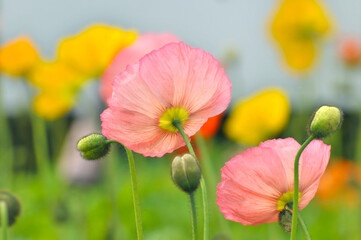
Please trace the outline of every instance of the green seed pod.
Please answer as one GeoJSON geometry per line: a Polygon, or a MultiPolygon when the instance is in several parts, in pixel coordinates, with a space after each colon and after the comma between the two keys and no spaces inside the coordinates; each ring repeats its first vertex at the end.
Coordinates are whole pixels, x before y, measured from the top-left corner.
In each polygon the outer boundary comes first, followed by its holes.
{"type": "Polygon", "coordinates": [[[292,228],[292,212],[288,209],[285,208],[285,209],[280,212],[279,215],[279,223],[282,228],[285,232],[290,233],[292,228]]]}
{"type": "Polygon", "coordinates": [[[172,178],[174,183],[182,190],[188,193],[191,193],[196,190],[200,182],[201,174],[201,170],[197,160],[190,154],[184,154],[183,156],[179,156],[175,157],[172,163],[171,172],[172,178]]]}
{"type": "Polygon", "coordinates": [[[111,144],[107,141],[106,137],[100,134],[91,134],[79,140],[77,147],[83,157],[88,160],[95,160],[105,156],[109,151],[110,145],[111,144]]]}
{"type": "MultiPolygon", "coordinates": [[[[0,191],[0,202],[5,202],[8,214],[8,225],[10,226],[14,224],[16,220],[16,219],[20,214],[21,209],[21,205],[18,199],[13,195],[9,192],[5,191],[0,191]]],[[[1,218],[0,220],[0,226],[1,224],[1,218]]],[[[0,213],[1,215],[1,211],[0,213]]]]}
{"type": "Polygon", "coordinates": [[[316,111],[316,112],[310,125],[310,132],[316,136],[316,138],[320,139],[328,136],[334,132],[341,126],[342,120],[342,114],[341,110],[335,107],[323,106],[316,111]]]}

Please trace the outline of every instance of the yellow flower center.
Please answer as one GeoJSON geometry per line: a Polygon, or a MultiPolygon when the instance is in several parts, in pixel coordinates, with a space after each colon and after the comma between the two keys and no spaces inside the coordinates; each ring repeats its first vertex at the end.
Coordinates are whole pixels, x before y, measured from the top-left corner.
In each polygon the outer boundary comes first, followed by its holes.
{"type": "Polygon", "coordinates": [[[189,115],[186,109],[182,107],[173,107],[171,108],[166,110],[163,114],[159,120],[159,126],[163,129],[172,132],[177,132],[178,130],[173,124],[173,123],[175,120],[179,120],[180,121],[182,126],[188,120],[189,116],[189,115]]]}
{"type": "MultiPolygon", "coordinates": [[[[279,200],[277,202],[277,209],[278,211],[282,211],[288,203],[293,202],[293,196],[294,192],[293,191],[289,191],[285,193],[279,198],[279,200]]],[[[301,193],[299,192],[298,197],[300,202],[301,197],[301,193]]]]}

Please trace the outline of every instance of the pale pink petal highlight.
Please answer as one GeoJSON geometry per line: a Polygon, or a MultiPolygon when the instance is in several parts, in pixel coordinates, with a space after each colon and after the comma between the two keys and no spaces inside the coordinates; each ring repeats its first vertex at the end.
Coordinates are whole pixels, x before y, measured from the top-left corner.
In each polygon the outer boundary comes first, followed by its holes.
{"type": "Polygon", "coordinates": [[[287,180],[281,160],[275,151],[271,148],[257,147],[249,149],[242,154],[235,157],[228,161],[225,166],[221,169],[222,173],[222,179],[231,179],[246,191],[250,192],[270,198],[278,199],[281,194],[287,191],[287,180]],[[277,178],[274,177],[276,174],[277,178]]]}
{"type": "Polygon", "coordinates": [[[295,157],[298,151],[301,146],[295,139],[291,138],[286,138],[288,139],[276,139],[270,140],[260,143],[260,147],[267,147],[275,149],[278,155],[282,162],[287,178],[288,189],[293,189],[294,179],[294,163],[295,157]]]}
{"type": "Polygon", "coordinates": [[[166,33],[158,34],[146,33],[138,37],[134,43],[121,51],[117,55],[112,62],[105,71],[101,77],[100,94],[105,103],[112,94],[112,82],[116,75],[125,70],[126,66],[129,64],[134,64],[138,62],[140,58],[152,51],[156,49],[160,48],[166,44],[172,42],[177,42],[179,41],[177,37],[171,34],[166,33]]]}
{"type": "Polygon", "coordinates": [[[160,99],[170,104],[168,107],[177,106],[184,106],[190,113],[200,117],[206,117],[214,116],[221,113],[228,106],[231,96],[230,91],[231,87],[231,83],[225,74],[224,69],[219,66],[219,62],[210,54],[198,48],[192,48],[181,42],[179,43],[170,43],[164,46],[161,51],[154,51],[141,60],[141,68],[140,75],[148,84],[152,91],[156,93],[160,99]]]}

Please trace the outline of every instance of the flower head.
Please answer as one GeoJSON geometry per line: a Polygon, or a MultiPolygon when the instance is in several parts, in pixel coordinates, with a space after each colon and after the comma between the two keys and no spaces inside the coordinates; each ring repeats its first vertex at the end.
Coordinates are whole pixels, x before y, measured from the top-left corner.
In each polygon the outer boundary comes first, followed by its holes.
{"type": "Polygon", "coordinates": [[[299,71],[303,71],[309,69],[313,64],[318,52],[318,45],[330,31],[331,27],[329,17],[322,5],[315,0],[283,0],[274,17],[271,28],[272,34],[279,45],[284,55],[285,61],[290,68],[299,71]]]}
{"type": "Polygon", "coordinates": [[[288,97],[284,91],[276,88],[268,88],[246,99],[239,101],[233,108],[228,118],[225,120],[224,131],[227,137],[237,142],[250,145],[257,145],[261,142],[273,137],[280,133],[287,125],[290,115],[290,105],[288,97]]]}
{"type": "Polygon", "coordinates": [[[104,25],[95,25],[88,28],[77,35],[63,39],[60,43],[58,49],[57,58],[71,67],[75,70],[84,74],[90,77],[96,77],[102,74],[105,69],[120,50],[128,46],[134,42],[136,38],[136,33],[133,31],[128,31],[104,25]]]}
{"type": "Polygon", "coordinates": [[[182,42],[177,43],[170,43],[157,50],[155,50],[141,58],[138,63],[130,65],[113,80],[113,95],[108,101],[109,108],[101,114],[102,126],[102,132],[104,136],[122,143],[130,149],[148,156],[161,156],[185,145],[184,141],[180,133],[173,126],[173,121],[180,121],[187,136],[193,136],[209,118],[223,112],[229,104],[231,96],[231,83],[216,59],[210,54],[198,48],[192,48],[182,42]]]}
{"type": "MultiPolygon", "coordinates": [[[[301,145],[291,138],[281,139],[271,140],[261,143],[260,146],[249,149],[242,154],[231,159],[222,169],[222,181],[217,188],[217,203],[220,207],[220,209],[227,219],[241,223],[244,225],[255,225],[278,221],[278,216],[281,211],[293,201],[293,183],[294,185],[293,173],[294,159],[301,145]]],[[[302,154],[300,160],[300,179],[299,210],[303,209],[311,200],[314,196],[317,190],[320,179],[325,170],[329,160],[330,152],[330,146],[326,145],[321,140],[313,140],[306,148],[302,154]]]]}
{"type": "Polygon", "coordinates": [[[149,34],[144,34],[138,37],[135,42],[118,53],[114,59],[104,72],[101,78],[101,83],[100,90],[101,96],[105,102],[112,94],[112,82],[115,76],[125,69],[128,64],[134,64],[138,62],[141,57],[154,50],[160,48],[166,44],[172,42],[178,42],[179,40],[174,35],[170,34],[155,34],[147,33],[149,34]]]}
{"type": "Polygon", "coordinates": [[[40,59],[39,54],[38,56],[38,51],[32,42],[28,37],[23,36],[15,39],[9,42],[4,44],[0,49],[0,71],[16,77],[23,76],[27,75],[29,72],[40,59]]]}

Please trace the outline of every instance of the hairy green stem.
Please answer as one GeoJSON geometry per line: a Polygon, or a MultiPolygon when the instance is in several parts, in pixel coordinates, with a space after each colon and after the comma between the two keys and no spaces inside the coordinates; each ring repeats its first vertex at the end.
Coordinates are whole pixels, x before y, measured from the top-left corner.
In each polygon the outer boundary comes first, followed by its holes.
{"type": "Polygon", "coordinates": [[[1,220],[2,236],[2,240],[7,240],[7,236],[8,220],[8,211],[6,203],[3,201],[1,201],[0,204],[1,220]]]}
{"type": "Polygon", "coordinates": [[[195,201],[194,192],[190,192],[192,193],[189,193],[190,202],[191,206],[191,212],[192,228],[192,232],[193,240],[197,240],[199,239],[198,234],[198,225],[197,218],[196,205],[195,201]]]}
{"type": "MultiPolygon", "coordinates": [[[[204,220],[203,233],[203,238],[204,240],[208,240],[209,236],[209,220],[207,192],[206,185],[203,177],[202,175],[200,182],[201,191],[202,195],[203,209],[204,220]]],[[[189,140],[183,129],[179,120],[175,120],[174,122],[173,120],[173,125],[177,128],[183,138],[190,153],[197,159],[197,157],[189,140]]]]}
{"type": "Polygon", "coordinates": [[[124,147],[126,151],[129,164],[131,180],[133,199],[134,208],[135,214],[135,219],[136,223],[137,237],[138,240],[143,240],[143,234],[142,223],[140,205],[140,204],[137,185],[136,172],[134,159],[133,152],[126,147],[124,145],[124,147]]]}
{"type": "Polygon", "coordinates": [[[312,134],[303,144],[297,153],[295,158],[294,165],[294,188],[293,201],[293,205],[292,209],[293,209],[292,219],[291,240],[295,240],[296,238],[297,224],[298,212],[299,192],[299,160],[301,155],[303,151],[307,146],[307,145],[316,137],[312,134]]]}
{"type": "Polygon", "coordinates": [[[298,212],[298,219],[300,223],[302,229],[305,235],[306,239],[307,240],[311,240],[311,238],[306,226],[300,214],[298,212]]]}

